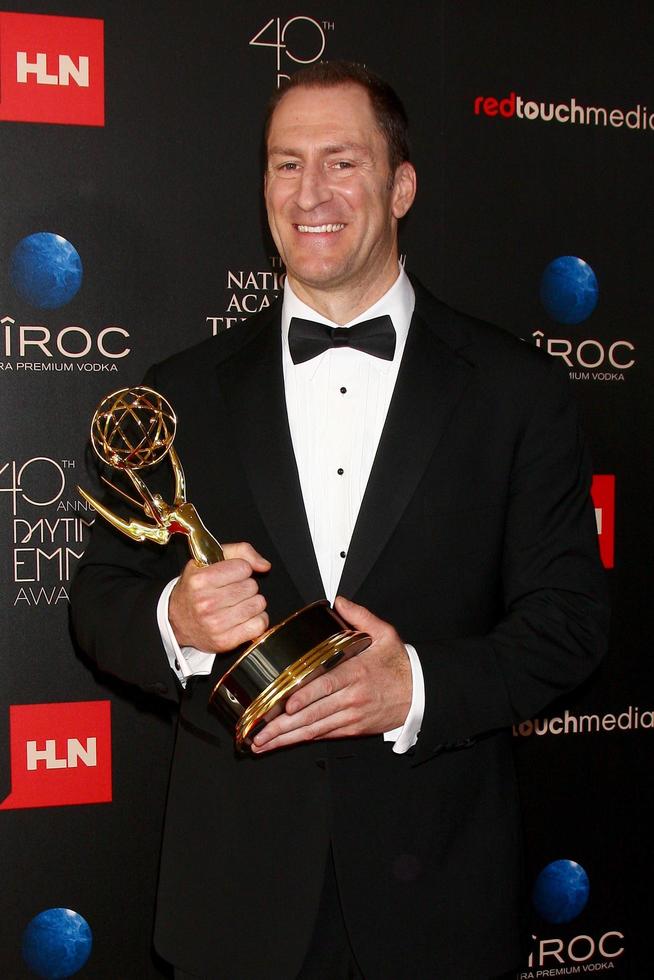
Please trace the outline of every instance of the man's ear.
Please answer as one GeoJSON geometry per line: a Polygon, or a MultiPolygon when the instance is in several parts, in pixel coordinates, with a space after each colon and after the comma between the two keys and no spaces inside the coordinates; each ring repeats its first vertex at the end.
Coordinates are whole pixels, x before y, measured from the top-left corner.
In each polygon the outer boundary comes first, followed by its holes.
{"type": "Polygon", "coordinates": [[[417,178],[415,169],[410,162],[405,161],[396,168],[392,193],[392,212],[395,218],[400,219],[408,212],[415,198],[417,187],[417,178]]]}

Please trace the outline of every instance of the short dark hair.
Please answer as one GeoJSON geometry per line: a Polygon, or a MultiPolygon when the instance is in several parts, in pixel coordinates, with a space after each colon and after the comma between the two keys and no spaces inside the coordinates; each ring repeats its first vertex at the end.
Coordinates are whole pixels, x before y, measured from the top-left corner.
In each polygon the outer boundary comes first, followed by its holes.
{"type": "Polygon", "coordinates": [[[387,143],[390,167],[392,176],[401,163],[410,159],[410,152],[408,136],[408,118],[401,100],[392,87],[379,76],[357,63],[337,60],[328,62],[319,62],[301,69],[284,81],[268,102],[264,125],[264,142],[266,147],[273,113],[287,91],[300,87],[330,88],[336,86],[351,84],[360,85],[367,93],[379,128],[387,143]]]}

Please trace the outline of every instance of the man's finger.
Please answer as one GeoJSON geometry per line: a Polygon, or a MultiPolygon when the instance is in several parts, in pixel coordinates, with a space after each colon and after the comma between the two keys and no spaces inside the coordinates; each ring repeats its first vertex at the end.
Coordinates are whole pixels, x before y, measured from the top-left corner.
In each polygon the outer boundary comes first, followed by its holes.
{"type": "Polygon", "coordinates": [[[188,562],[183,573],[183,584],[196,594],[206,590],[211,591],[244,581],[251,577],[253,568],[248,560],[236,557],[231,559],[206,566],[198,566],[193,559],[188,562]]]}
{"type": "Polygon", "coordinates": [[[264,572],[270,570],[271,564],[268,560],[255,550],[253,546],[247,542],[239,542],[235,543],[229,543],[222,545],[223,552],[226,559],[242,559],[248,562],[253,570],[259,572],[264,572]]]}
{"type": "Polygon", "coordinates": [[[328,697],[346,685],[348,679],[341,677],[341,673],[330,672],[314,679],[292,694],[286,703],[285,710],[287,714],[294,714],[316,701],[328,697]]]}
{"type": "Polygon", "coordinates": [[[334,713],[328,712],[325,717],[302,726],[288,730],[279,731],[264,742],[261,737],[268,727],[256,736],[252,748],[253,754],[263,754],[269,751],[298,743],[331,737],[345,737],[346,734],[353,735],[357,734],[351,710],[345,708],[334,713]]]}
{"type": "MultiPolygon", "coordinates": [[[[307,700],[302,705],[289,712],[287,703],[285,712],[267,724],[255,739],[256,745],[263,745],[271,741],[281,734],[296,730],[303,730],[339,713],[351,708],[350,688],[346,678],[341,678],[336,684],[331,676],[327,675],[313,681],[303,689],[293,694],[293,700],[303,695],[307,700]]],[[[317,737],[315,732],[312,737],[317,737]]]]}
{"type": "Polygon", "coordinates": [[[252,642],[268,629],[269,621],[268,614],[264,612],[239,624],[227,632],[217,631],[215,641],[210,644],[210,648],[217,653],[224,653],[229,652],[244,644],[252,642]]]}

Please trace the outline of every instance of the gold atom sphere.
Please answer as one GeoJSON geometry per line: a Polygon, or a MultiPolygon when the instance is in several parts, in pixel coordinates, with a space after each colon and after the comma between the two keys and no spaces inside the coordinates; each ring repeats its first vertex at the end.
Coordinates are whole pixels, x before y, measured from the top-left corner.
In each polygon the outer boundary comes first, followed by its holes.
{"type": "Polygon", "coordinates": [[[174,439],[176,428],[176,416],[170,404],[161,394],[145,386],[120,389],[108,395],[98,405],[91,424],[91,441],[96,454],[106,463],[117,468],[136,470],[154,465],[166,456],[174,439]]]}

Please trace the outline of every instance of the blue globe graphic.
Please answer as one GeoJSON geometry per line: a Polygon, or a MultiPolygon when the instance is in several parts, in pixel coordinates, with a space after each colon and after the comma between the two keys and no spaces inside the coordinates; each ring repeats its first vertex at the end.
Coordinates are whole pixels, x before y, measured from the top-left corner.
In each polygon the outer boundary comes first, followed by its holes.
{"type": "Polygon", "coordinates": [[[541,301],[549,317],[559,323],[569,325],[578,324],[589,317],[597,305],[599,289],[597,279],[593,270],[583,259],[573,256],[560,256],[552,261],[545,269],[541,280],[540,295],[541,301]]]}
{"type": "Polygon", "coordinates": [[[589,880],[586,872],[582,866],[572,860],[557,860],[547,865],[540,873],[535,882],[532,894],[532,904],[544,920],[555,924],[566,923],[578,916],[585,907],[589,896],[589,880]]]}
{"type": "Polygon", "coordinates": [[[38,232],[21,239],[13,250],[9,262],[9,275],[14,288],[21,298],[39,309],[56,309],[70,302],[80,289],[83,274],[81,258],[73,245],[63,237],[49,232],[38,232]]]}
{"type": "Polygon", "coordinates": [[[23,934],[22,945],[22,955],[28,967],[38,976],[47,980],[61,980],[72,976],[82,968],[90,956],[92,945],[92,934],[89,925],[81,915],[69,909],[61,908],[50,908],[36,915],[28,924],[23,934]]]}

